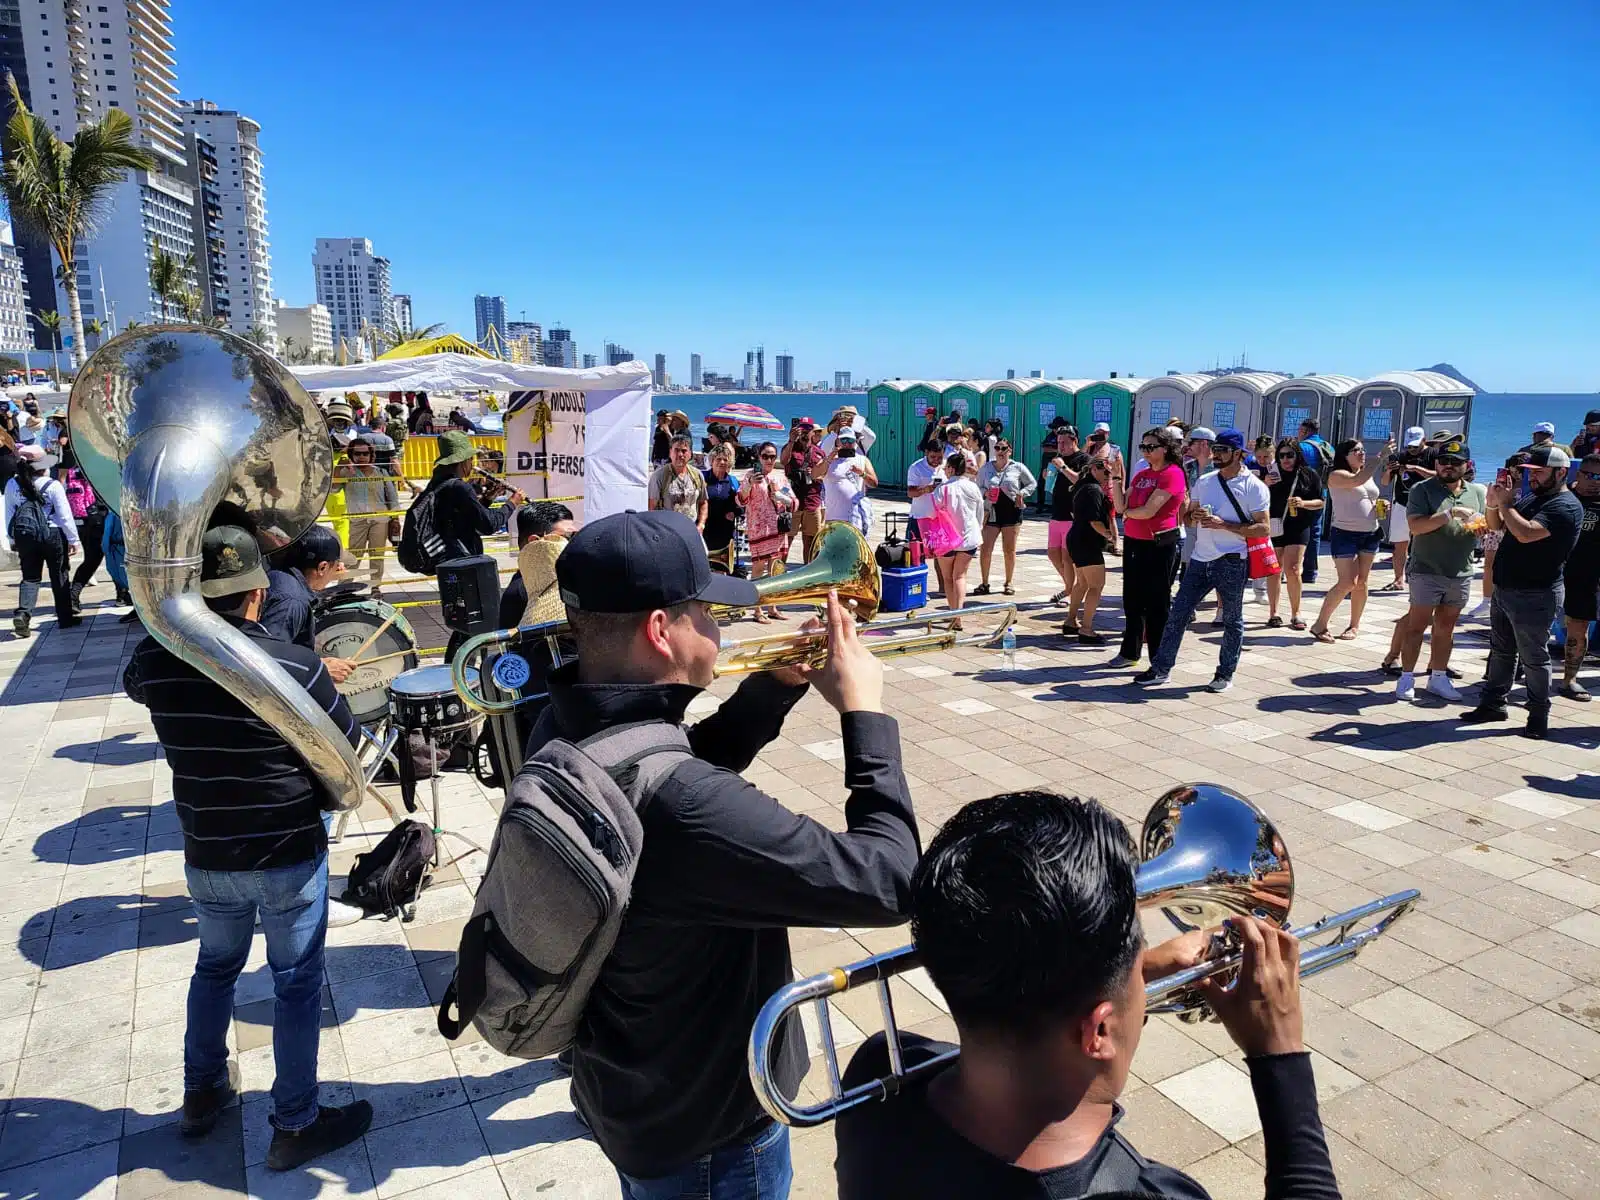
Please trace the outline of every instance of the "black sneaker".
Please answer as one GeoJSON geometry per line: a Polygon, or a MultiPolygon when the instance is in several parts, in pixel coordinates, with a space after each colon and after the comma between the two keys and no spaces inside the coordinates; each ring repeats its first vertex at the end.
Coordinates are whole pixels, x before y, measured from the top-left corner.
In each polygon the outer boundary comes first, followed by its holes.
{"type": "Polygon", "coordinates": [[[1460,718],[1463,724],[1471,725],[1504,721],[1508,719],[1508,711],[1503,705],[1482,704],[1464,713],[1460,718]]]}
{"type": "Polygon", "coordinates": [[[24,613],[19,613],[13,616],[13,628],[15,636],[20,639],[26,638],[31,635],[31,619],[29,615],[24,613]]]}
{"type": "Polygon", "coordinates": [[[197,1138],[206,1135],[215,1125],[220,1115],[235,1099],[240,1079],[239,1067],[235,1061],[230,1060],[227,1065],[226,1080],[209,1088],[197,1091],[186,1091],[184,1095],[180,1128],[181,1134],[186,1138],[197,1138]]]}
{"type": "Polygon", "coordinates": [[[1522,736],[1535,740],[1544,740],[1548,734],[1548,715],[1544,713],[1529,712],[1525,726],[1522,732],[1522,736]]]}
{"type": "Polygon", "coordinates": [[[1107,644],[1107,636],[1101,633],[1089,631],[1077,633],[1077,641],[1081,644],[1097,646],[1101,646],[1107,644]]]}
{"type": "Polygon", "coordinates": [[[310,1125],[298,1131],[275,1130],[267,1155],[266,1164],[270,1170],[280,1171],[294,1169],[322,1155],[342,1147],[363,1136],[371,1125],[374,1110],[368,1101],[360,1100],[343,1107],[320,1106],[316,1120],[310,1125]]]}
{"type": "Polygon", "coordinates": [[[1152,666],[1138,673],[1133,677],[1133,681],[1142,685],[1165,685],[1169,680],[1169,673],[1158,669],[1152,666]]]}

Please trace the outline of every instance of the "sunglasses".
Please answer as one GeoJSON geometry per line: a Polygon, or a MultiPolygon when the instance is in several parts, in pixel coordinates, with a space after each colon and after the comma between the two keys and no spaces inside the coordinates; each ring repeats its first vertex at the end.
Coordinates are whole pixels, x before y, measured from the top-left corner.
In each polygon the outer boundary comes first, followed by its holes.
{"type": "Polygon", "coordinates": [[[778,454],[768,453],[764,453],[759,456],[762,461],[774,461],[778,458],[778,454]]]}
{"type": "Polygon", "coordinates": [[[1299,457],[1293,452],[1286,451],[1278,454],[1277,457],[1280,461],[1293,461],[1299,457]]]}
{"type": "Polygon", "coordinates": [[[1141,443],[1139,449],[1144,452],[1154,451],[1163,448],[1159,443],[1141,443]]]}
{"type": "Polygon", "coordinates": [[[1600,480],[1600,472],[1580,471],[1580,475],[1584,478],[1594,480],[1600,480]]]}

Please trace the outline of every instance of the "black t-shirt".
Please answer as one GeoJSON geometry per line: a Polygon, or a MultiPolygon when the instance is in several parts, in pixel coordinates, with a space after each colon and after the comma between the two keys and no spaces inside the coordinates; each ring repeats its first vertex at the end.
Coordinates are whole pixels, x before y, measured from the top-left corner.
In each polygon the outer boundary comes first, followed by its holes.
{"type": "Polygon", "coordinates": [[[738,482],[731,475],[719,481],[714,474],[707,474],[705,478],[707,497],[707,515],[704,534],[704,541],[709,551],[720,551],[726,548],[734,532],[735,522],[729,518],[737,508],[736,499],[739,489],[738,482]]]}
{"type": "Polygon", "coordinates": [[[1573,493],[1564,488],[1557,492],[1546,494],[1531,493],[1517,501],[1513,507],[1523,517],[1547,528],[1551,535],[1538,541],[1523,543],[1507,531],[1496,554],[1494,566],[1494,585],[1511,590],[1535,590],[1551,587],[1562,578],[1566,562],[1577,542],[1584,515],[1583,506],[1573,493]]]}
{"type": "Polygon", "coordinates": [[[1396,453],[1402,468],[1394,475],[1394,503],[1401,508],[1408,502],[1411,487],[1425,477],[1407,472],[1404,468],[1408,466],[1429,466],[1430,455],[1425,449],[1409,448],[1396,453]]]}
{"type": "Polygon", "coordinates": [[[657,428],[653,435],[651,455],[652,462],[662,462],[668,460],[672,436],[669,430],[662,428],[657,428]]]}
{"type": "Polygon", "coordinates": [[[1073,502],[1073,525],[1067,539],[1072,545],[1088,549],[1098,549],[1106,543],[1104,537],[1093,528],[1092,522],[1097,521],[1108,526],[1110,522],[1110,504],[1103,488],[1091,478],[1083,481],[1075,490],[1073,502]]]}
{"type": "Polygon", "coordinates": [[[1580,501],[1582,513],[1577,541],[1565,564],[1564,577],[1570,583],[1575,580],[1583,581],[1586,587],[1600,580],[1600,497],[1580,501]]]}
{"type": "MultiPolygon", "coordinates": [[[[1093,1183],[1100,1190],[1095,1175],[1109,1155],[1126,1151],[1139,1166],[1135,1193],[1168,1200],[1210,1200],[1203,1186],[1179,1170],[1141,1157],[1116,1131],[1120,1105],[1094,1148],[1080,1161],[1040,1173],[1017,1167],[982,1150],[948,1126],[927,1101],[928,1076],[886,1100],[858,1106],[836,1119],[837,1179],[839,1200],[879,1200],[884,1197],[915,1197],[920,1200],[1060,1200],[1084,1195],[1093,1183]]],[[[1268,1169],[1264,1193],[1278,1200],[1340,1200],[1322,1129],[1308,1053],[1249,1059],[1251,1079],[1262,1121],[1268,1169]]],[[[853,1057],[842,1082],[846,1088],[889,1074],[883,1033],[869,1038],[853,1057]]],[[[953,1048],[951,1044],[902,1033],[902,1044],[908,1068],[953,1048]]]]}
{"type": "Polygon", "coordinates": [[[465,479],[456,477],[445,480],[434,489],[434,521],[436,532],[447,544],[445,558],[472,556],[483,554],[482,535],[495,532],[498,527],[495,515],[479,501],[477,493],[465,479]]]}
{"type": "MultiPolygon", "coordinates": [[[[1052,512],[1052,520],[1068,521],[1073,519],[1074,501],[1077,486],[1058,472],[1051,492],[1052,512]]],[[[1068,469],[1080,474],[1088,464],[1089,458],[1087,454],[1079,451],[1064,459],[1068,469]]]]}
{"type": "Polygon", "coordinates": [[[1292,475],[1282,476],[1277,482],[1269,484],[1270,505],[1269,517],[1283,521],[1284,536],[1288,537],[1307,530],[1320,514],[1320,510],[1312,511],[1300,510],[1292,516],[1287,514],[1287,501],[1292,494],[1303,501],[1315,501],[1322,498],[1321,483],[1315,472],[1308,468],[1301,468],[1292,475]]]}

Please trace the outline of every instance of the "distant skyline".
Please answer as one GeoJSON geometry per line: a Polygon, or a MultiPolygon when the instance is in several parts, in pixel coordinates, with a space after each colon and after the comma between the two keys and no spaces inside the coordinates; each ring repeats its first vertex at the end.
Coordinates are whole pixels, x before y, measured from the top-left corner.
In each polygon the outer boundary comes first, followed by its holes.
{"type": "Polygon", "coordinates": [[[1600,7],[1576,0],[1497,5],[1351,3],[1328,9],[1245,0],[1225,7],[1160,1],[1127,10],[1024,3],[987,10],[981,22],[957,5],[695,6],[692,16],[651,4],[602,4],[581,14],[574,51],[530,63],[525,39],[485,35],[526,21],[525,6],[485,0],[467,21],[397,22],[378,0],[345,0],[337,28],[358,37],[361,61],[405,81],[390,97],[407,119],[353,120],[319,68],[327,8],[296,0],[262,10],[173,0],[176,55],[183,88],[260,120],[277,292],[292,305],[310,301],[315,238],[365,236],[393,265],[393,287],[412,295],[417,319],[472,334],[474,294],[506,295],[509,312],[571,329],[583,354],[617,341],[686,379],[690,352],[718,371],[739,374],[751,345],[792,353],[796,378],[978,377],[1187,371],[1246,354],[1255,365],[1360,375],[1448,360],[1492,391],[1588,392],[1600,388],[1600,230],[1592,216],[1600,189],[1600,7]],[[621,55],[602,29],[650,52],[621,55]]]}

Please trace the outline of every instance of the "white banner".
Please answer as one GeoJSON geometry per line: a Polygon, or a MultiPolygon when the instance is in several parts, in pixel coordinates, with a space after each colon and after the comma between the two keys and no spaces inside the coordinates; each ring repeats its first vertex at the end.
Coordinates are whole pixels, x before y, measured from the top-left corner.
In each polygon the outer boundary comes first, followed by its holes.
{"type": "Polygon", "coordinates": [[[651,428],[652,390],[647,386],[607,392],[544,389],[511,393],[506,421],[507,473],[510,482],[533,499],[562,498],[580,523],[629,509],[644,510],[648,469],[648,445],[651,428]]]}

